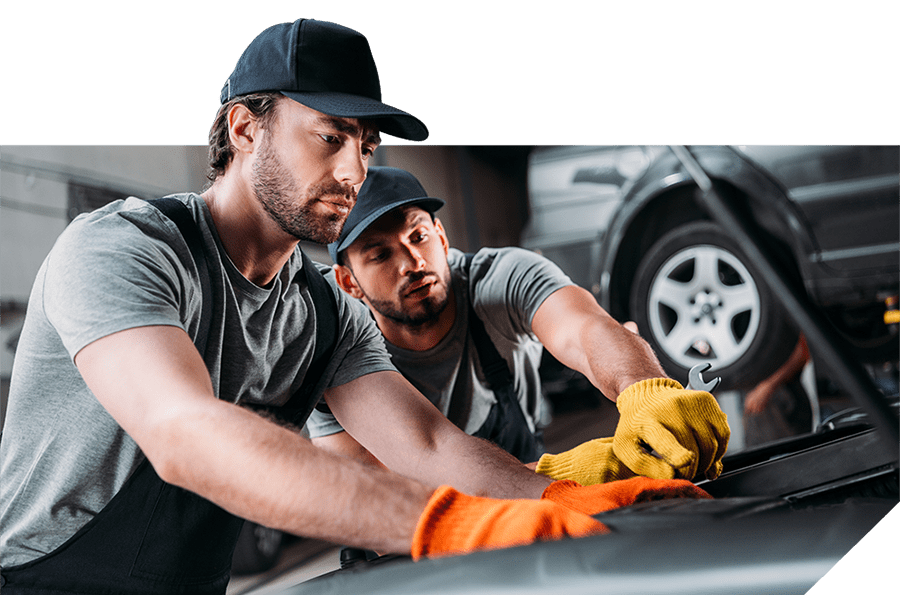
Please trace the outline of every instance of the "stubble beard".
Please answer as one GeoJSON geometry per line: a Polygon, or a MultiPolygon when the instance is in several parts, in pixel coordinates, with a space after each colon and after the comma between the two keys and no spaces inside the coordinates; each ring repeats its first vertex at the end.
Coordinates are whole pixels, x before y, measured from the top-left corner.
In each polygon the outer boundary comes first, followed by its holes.
{"type": "Polygon", "coordinates": [[[264,138],[259,157],[254,163],[252,169],[252,184],[257,199],[265,210],[284,232],[299,240],[327,244],[337,240],[346,221],[346,216],[331,212],[321,216],[312,211],[316,202],[327,196],[339,196],[345,201],[351,200],[355,203],[355,191],[352,187],[344,186],[337,182],[313,184],[302,194],[297,188],[296,182],[272,150],[268,138],[264,138]]]}
{"type": "MultiPolygon", "coordinates": [[[[440,295],[434,295],[419,301],[418,308],[414,311],[407,311],[390,300],[374,300],[359,287],[371,308],[386,318],[398,324],[412,328],[422,327],[436,320],[449,304],[451,288],[449,270],[442,280],[442,285],[446,290],[440,295]]],[[[415,282],[427,275],[423,273],[409,279],[407,285],[415,282]]]]}

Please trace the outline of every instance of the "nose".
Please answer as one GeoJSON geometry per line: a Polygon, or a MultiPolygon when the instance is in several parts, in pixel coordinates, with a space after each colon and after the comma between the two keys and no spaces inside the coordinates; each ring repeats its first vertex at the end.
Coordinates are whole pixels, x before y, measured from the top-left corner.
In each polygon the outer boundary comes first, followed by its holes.
{"type": "Polygon", "coordinates": [[[423,255],[420,250],[407,244],[404,248],[403,252],[404,256],[401,271],[403,275],[405,275],[416,272],[425,268],[426,262],[423,255]]]}
{"type": "Polygon", "coordinates": [[[358,188],[366,178],[368,166],[368,162],[363,156],[359,147],[352,143],[348,143],[337,155],[337,164],[335,168],[335,177],[338,182],[346,186],[353,186],[358,188]]]}

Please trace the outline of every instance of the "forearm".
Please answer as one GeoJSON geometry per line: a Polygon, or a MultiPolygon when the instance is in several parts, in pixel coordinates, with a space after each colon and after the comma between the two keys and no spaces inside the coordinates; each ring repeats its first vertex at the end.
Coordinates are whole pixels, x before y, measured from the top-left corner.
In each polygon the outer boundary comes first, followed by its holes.
{"type": "Polygon", "coordinates": [[[663,378],[668,376],[647,342],[622,326],[610,317],[605,319],[599,319],[583,326],[578,336],[579,345],[576,350],[582,355],[579,370],[609,399],[614,402],[622,391],[636,382],[650,378],[663,378]]]}
{"type": "Polygon", "coordinates": [[[544,301],[532,319],[532,329],[538,338],[554,357],[567,366],[582,373],[611,401],[615,401],[621,391],[638,381],[650,378],[666,377],[665,371],[647,342],[620,324],[598,305],[590,293],[577,286],[567,286],[556,291],[544,301]]]}
{"type": "Polygon", "coordinates": [[[328,452],[355,460],[366,465],[383,469],[387,469],[378,459],[356,441],[345,431],[341,431],[334,434],[312,438],[311,441],[314,446],[328,452]]]}
{"type": "Polygon", "coordinates": [[[808,347],[804,336],[801,335],[791,354],[785,362],[768,378],[762,382],[770,384],[772,388],[779,386],[785,383],[799,375],[810,359],[808,347]]]}
{"type": "Polygon", "coordinates": [[[386,551],[409,552],[415,524],[435,486],[429,487],[320,451],[300,435],[266,420],[254,413],[215,398],[206,368],[187,334],[177,327],[142,327],[116,333],[88,345],[76,355],[76,365],[97,399],[140,447],[163,480],[199,494],[238,516],[293,533],[386,551]]]}
{"type": "Polygon", "coordinates": [[[324,395],[331,410],[347,434],[391,470],[429,485],[450,485],[467,494],[514,498],[539,498],[548,483],[545,477],[535,475],[511,455],[489,442],[468,435],[453,424],[398,372],[376,372],[330,390],[324,395]]]}
{"type": "MultiPolygon", "coordinates": [[[[412,476],[431,484],[447,484],[469,494],[497,497],[510,497],[521,498],[525,494],[536,498],[530,490],[537,490],[545,487],[546,482],[530,476],[523,478],[521,471],[522,464],[518,460],[489,442],[455,433],[445,441],[435,441],[435,449],[419,448],[418,452],[423,456],[422,460],[401,456],[394,462],[397,472],[412,476]]],[[[313,439],[313,445],[329,452],[355,460],[367,465],[383,468],[388,468],[345,431],[313,439]]],[[[533,467],[525,467],[533,472],[533,467]]]]}
{"type": "Polygon", "coordinates": [[[536,474],[507,452],[487,440],[470,436],[458,430],[435,441],[435,448],[431,451],[424,451],[413,472],[415,477],[427,483],[447,484],[467,494],[496,498],[539,498],[550,482],[549,478],[536,474]]]}
{"type": "Polygon", "coordinates": [[[408,552],[416,523],[435,486],[430,487],[395,474],[371,468],[318,449],[300,435],[267,421],[253,413],[218,401],[217,406],[183,413],[181,423],[169,424],[167,440],[171,455],[157,454],[167,481],[199,494],[238,516],[291,533],[388,552],[408,552]]]}

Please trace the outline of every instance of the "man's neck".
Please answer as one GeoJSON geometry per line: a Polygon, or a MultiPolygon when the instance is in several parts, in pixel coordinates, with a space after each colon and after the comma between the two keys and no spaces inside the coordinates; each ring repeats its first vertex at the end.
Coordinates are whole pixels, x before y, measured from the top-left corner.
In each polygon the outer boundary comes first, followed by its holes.
{"type": "Polygon", "coordinates": [[[436,317],[419,325],[411,325],[397,322],[376,313],[376,321],[386,340],[391,344],[403,349],[414,351],[425,351],[434,347],[451,331],[456,319],[456,301],[455,294],[451,288],[449,300],[443,311],[436,317]]]}
{"type": "Polygon", "coordinates": [[[248,280],[261,287],[268,285],[287,262],[299,241],[283,232],[265,212],[255,197],[251,188],[226,174],[218,179],[209,189],[201,194],[209,209],[222,244],[227,254],[238,270],[248,280]]]}

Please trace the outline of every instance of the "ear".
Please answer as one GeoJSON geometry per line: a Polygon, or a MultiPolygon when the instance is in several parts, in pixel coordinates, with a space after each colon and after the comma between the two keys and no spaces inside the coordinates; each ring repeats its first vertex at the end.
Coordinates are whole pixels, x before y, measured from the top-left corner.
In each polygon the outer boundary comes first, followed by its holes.
{"type": "Polygon", "coordinates": [[[435,218],[434,223],[435,228],[441,241],[445,254],[448,254],[449,250],[449,241],[445,230],[442,224],[438,218],[435,218]]]}
{"type": "Polygon", "coordinates": [[[351,296],[358,299],[362,298],[364,294],[360,289],[349,267],[342,265],[334,264],[332,267],[335,273],[337,284],[342,290],[351,296]]]}
{"type": "Polygon", "coordinates": [[[236,104],[229,110],[228,119],[229,138],[236,151],[249,154],[253,152],[260,129],[257,121],[247,107],[240,104],[236,104]]]}

